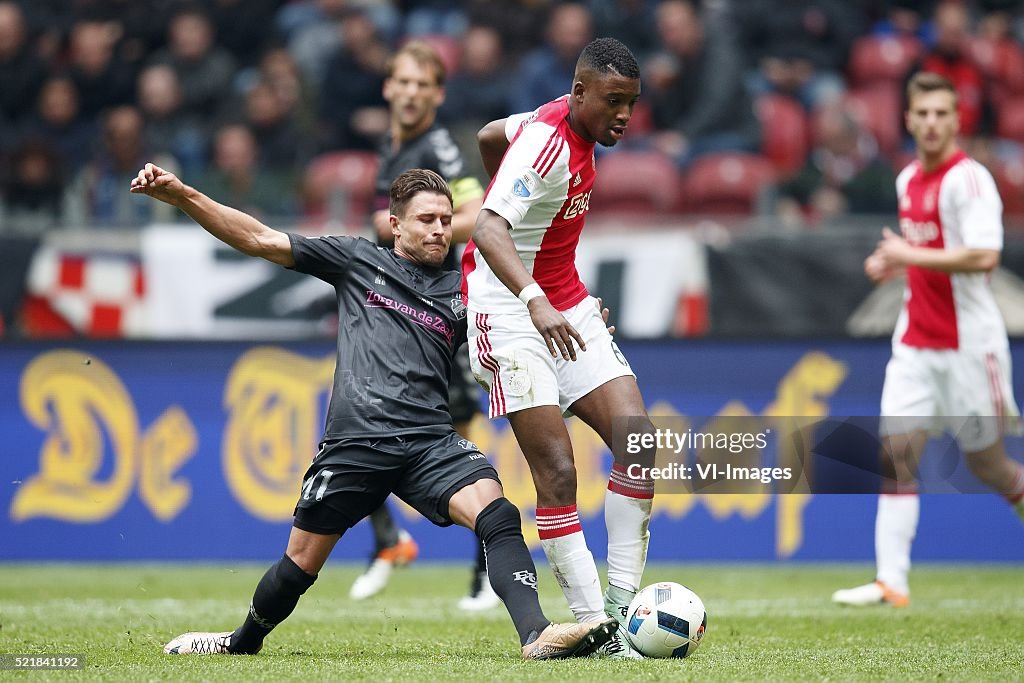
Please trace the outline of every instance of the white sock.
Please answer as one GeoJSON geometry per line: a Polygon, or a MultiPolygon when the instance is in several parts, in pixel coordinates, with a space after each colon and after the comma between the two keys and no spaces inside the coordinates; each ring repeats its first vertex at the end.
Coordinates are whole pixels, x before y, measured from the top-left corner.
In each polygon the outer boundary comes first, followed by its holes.
{"type": "Polygon", "coordinates": [[[536,519],[538,532],[545,555],[558,583],[561,587],[571,610],[578,622],[599,621],[605,619],[603,600],[597,569],[592,555],[587,546],[579,520],[576,505],[551,508],[536,508],[536,519]]]}
{"type": "Polygon", "coordinates": [[[649,544],[649,527],[654,491],[654,481],[633,479],[626,474],[626,468],[614,463],[609,479],[608,490],[605,495],[605,519],[608,535],[608,584],[636,592],[640,587],[649,544]]]}
{"type": "Polygon", "coordinates": [[[875,546],[877,566],[877,579],[895,590],[909,594],[908,576],[911,564],[910,556],[912,543],[915,536],[919,518],[919,496],[915,494],[903,494],[897,495],[881,494],[879,498],[876,518],[875,537],[875,546]]]}

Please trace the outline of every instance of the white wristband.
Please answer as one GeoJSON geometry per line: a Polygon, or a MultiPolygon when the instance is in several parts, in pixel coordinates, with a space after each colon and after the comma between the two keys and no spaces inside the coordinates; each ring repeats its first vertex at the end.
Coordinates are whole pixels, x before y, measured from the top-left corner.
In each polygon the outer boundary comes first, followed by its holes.
{"type": "Polygon", "coordinates": [[[538,283],[533,282],[522,289],[518,295],[518,298],[522,301],[524,305],[528,305],[530,300],[539,296],[545,296],[544,292],[538,283]]]}

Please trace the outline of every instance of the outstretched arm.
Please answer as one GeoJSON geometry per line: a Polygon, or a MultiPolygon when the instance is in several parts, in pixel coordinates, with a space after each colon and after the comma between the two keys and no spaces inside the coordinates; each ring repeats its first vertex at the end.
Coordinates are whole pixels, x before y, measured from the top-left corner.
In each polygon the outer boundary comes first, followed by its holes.
{"type": "Polygon", "coordinates": [[[184,183],[173,174],[151,163],[147,164],[131,182],[130,192],[144,194],[178,208],[215,237],[246,255],[257,256],[286,267],[293,267],[295,263],[288,235],[265,225],[248,214],[219,203],[184,183]]]}

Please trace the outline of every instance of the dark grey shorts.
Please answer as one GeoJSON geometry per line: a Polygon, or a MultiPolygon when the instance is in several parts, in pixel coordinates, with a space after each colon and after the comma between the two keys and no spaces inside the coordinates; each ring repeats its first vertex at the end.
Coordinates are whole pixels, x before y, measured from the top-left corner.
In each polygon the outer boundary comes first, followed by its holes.
{"type": "Polygon", "coordinates": [[[452,430],[442,435],[411,435],[374,438],[343,439],[325,442],[304,477],[302,489],[294,513],[294,526],[309,532],[325,534],[342,533],[376,510],[392,492],[435,524],[441,526],[452,525],[447,509],[451,496],[460,489],[480,479],[499,480],[496,471],[474,444],[452,430]]]}

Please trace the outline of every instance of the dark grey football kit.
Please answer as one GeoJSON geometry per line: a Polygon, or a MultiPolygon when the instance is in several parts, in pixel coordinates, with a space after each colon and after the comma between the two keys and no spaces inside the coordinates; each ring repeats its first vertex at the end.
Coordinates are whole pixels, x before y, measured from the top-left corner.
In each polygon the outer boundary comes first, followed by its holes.
{"type": "Polygon", "coordinates": [[[342,533],[380,506],[392,492],[437,525],[451,525],[447,509],[452,493],[481,478],[499,479],[496,472],[476,446],[454,431],[448,408],[448,383],[455,355],[466,337],[466,314],[458,272],[418,265],[361,238],[334,236],[312,238],[290,235],[296,271],[315,276],[335,287],[339,316],[336,372],[321,447],[305,475],[293,525],[314,533],[342,533]]]}

